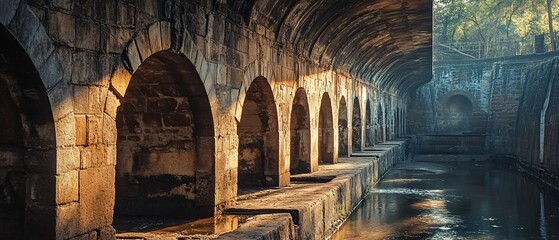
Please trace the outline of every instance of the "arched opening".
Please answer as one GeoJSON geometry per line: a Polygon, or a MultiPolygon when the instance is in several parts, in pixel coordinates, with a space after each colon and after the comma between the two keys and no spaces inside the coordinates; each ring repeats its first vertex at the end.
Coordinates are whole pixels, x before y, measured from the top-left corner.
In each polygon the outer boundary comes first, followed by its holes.
{"type": "Polygon", "coordinates": [[[338,118],[339,136],[338,145],[338,155],[341,157],[348,157],[348,120],[347,105],[344,97],[342,96],[340,103],[338,113],[339,111],[338,118]]]}
{"type": "Polygon", "coordinates": [[[237,132],[239,140],[238,173],[238,194],[240,195],[256,187],[271,187],[279,185],[279,158],[278,147],[279,141],[277,112],[272,90],[269,84],[265,78],[259,77],[253,81],[247,91],[243,106],[241,118],[237,128],[237,132]]]}
{"type": "Polygon", "coordinates": [[[304,88],[298,88],[293,101],[290,122],[290,139],[291,143],[290,148],[290,170],[291,174],[303,173],[307,173],[311,172],[310,145],[310,128],[309,109],[307,97],[304,88]]]}
{"type": "MultiPolygon", "coordinates": [[[[33,63],[23,48],[7,29],[0,25],[0,238],[7,239],[24,239],[55,238],[55,229],[53,225],[56,217],[54,211],[46,211],[42,209],[55,209],[55,183],[43,181],[55,178],[56,159],[54,122],[49,99],[42,81],[33,63]]],[[[66,176],[64,172],[60,175],[66,176]]]]}
{"type": "Polygon", "coordinates": [[[374,124],[369,100],[367,100],[366,105],[366,126],[365,137],[366,141],[365,145],[366,147],[373,146],[374,144],[375,139],[374,138],[374,124]]]}
{"type": "Polygon", "coordinates": [[[445,110],[447,111],[447,132],[456,132],[467,131],[471,130],[472,112],[473,110],[472,103],[467,97],[463,95],[458,94],[450,97],[446,102],[445,110]]]}
{"type": "Polygon", "coordinates": [[[357,97],[354,100],[353,106],[352,123],[352,149],[354,152],[361,151],[362,141],[362,130],[361,115],[361,111],[359,101],[357,97]]]}
{"type": "Polygon", "coordinates": [[[376,138],[376,143],[380,143],[385,141],[385,132],[384,119],[384,115],[383,110],[381,105],[379,104],[377,108],[377,119],[376,138]]]}
{"type": "Polygon", "coordinates": [[[334,157],[334,131],[333,124],[332,107],[330,98],[328,93],[324,93],[322,97],[319,115],[319,153],[319,164],[331,164],[336,163],[336,159],[334,157]]]}
{"type": "Polygon", "coordinates": [[[117,111],[117,127],[118,135],[117,148],[115,214],[119,219],[143,217],[162,218],[197,219],[213,215],[214,197],[214,129],[211,108],[203,83],[191,61],[186,56],[168,51],[159,51],[147,58],[133,74],[125,94],[117,111]]]}

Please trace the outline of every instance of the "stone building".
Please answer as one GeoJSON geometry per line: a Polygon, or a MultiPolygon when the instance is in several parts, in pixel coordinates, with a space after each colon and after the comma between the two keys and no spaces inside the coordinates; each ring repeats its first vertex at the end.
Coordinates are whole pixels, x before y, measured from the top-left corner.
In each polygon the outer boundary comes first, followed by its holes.
{"type": "Polygon", "coordinates": [[[559,89],[557,68],[559,52],[550,52],[543,54],[536,54],[487,59],[440,61],[434,62],[433,80],[420,88],[409,97],[408,116],[415,116],[407,119],[408,133],[418,135],[434,133],[440,135],[454,134],[469,138],[470,142],[461,148],[448,149],[454,143],[449,138],[443,139],[447,142],[432,144],[437,139],[424,139],[430,151],[448,152],[467,151],[489,153],[495,157],[516,160],[529,172],[556,185],[559,181],[559,152],[558,143],[559,89]]]}
{"type": "Polygon", "coordinates": [[[111,225],[115,216],[168,217],[187,214],[191,218],[214,216],[235,203],[238,193],[253,187],[284,187],[290,185],[290,174],[316,172],[320,164],[335,164],[342,157],[405,133],[408,98],[417,88],[431,79],[431,0],[340,1],[226,0],[91,0],[79,1],[57,0],[0,0],[0,25],[0,239],[114,239],[115,230],[111,225]]]}

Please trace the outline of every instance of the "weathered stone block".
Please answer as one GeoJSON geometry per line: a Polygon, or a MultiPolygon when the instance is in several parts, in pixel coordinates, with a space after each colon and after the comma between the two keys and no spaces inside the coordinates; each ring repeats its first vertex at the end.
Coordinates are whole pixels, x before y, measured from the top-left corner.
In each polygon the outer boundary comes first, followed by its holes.
{"type": "Polygon", "coordinates": [[[6,1],[4,7],[5,7],[1,13],[0,14],[0,23],[1,23],[5,26],[7,26],[10,22],[16,13],[16,11],[18,8],[20,1],[21,0],[8,0],[10,1],[6,1]]]}
{"type": "Polygon", "coordinates": [[[141,57],[136,44],[136,40],[135,40],[131,42],[130,43],[125,50],[124,53],[126,68],[129,72],[135,72],[142,62],[143,60],[141,57]]]}
{"type": "Polygon", "coordinates": [[[116,95],[115,95],[113,91],[108,91],[107,93],[107,97],[105,102],[104,113],[108,115],[110,118],[115,119],[116,119],[117,110],[120,105],[120,102],[116,95]]]}
{"type": "Polygon", "coordinates": [[[111,240],[115,239],[116,231],[112,226],[108,226],[100,229],[98,235],[98,240],[111,240]]]}
{"type": "Polygon", "coordinates": [[[100,41],[101,31],[100,26],[96,23],[86,20],[82,18],[76,18],[76,39],[75,46],[79,48],[91,50],[96,51],[100,50],[100,41]]]}
{"type": "Polygon", "coordinates": [[[93,114],[98,114],[103,113],[104,108],[106,99],[107,99],[107,95],[108,89],[105,87],[90,86],[89,88],[88,86],[88,98],[87,102],[88,106],[88,113],[93,114]]]}
{"type": "Polygon", "coordinates": [[[74,16],[64,13],[56,11],[52,11],[48,13],[49,19],[49,25],[48,27],[50,36],[53,36],[54,39],[60,41],[69,46],[74,46],[76,38],[75,32],[76,26],[76,21],[74,16]]]}
{"type": "Polygon", "coordinates": [[[149,40],[150,46],[153,53],[157,52],[163,49],[161,41],[161,26],[159,22],[156,22],[150,26],[148,30],[149,40]]]}
{"type": "Polygon", "coordinates": [[[75,118],[76,139],[76,145],[81,146],[83,146],[87,144],[87,123],[86,116],[84,115],[76,115],[75,118]]]}
{"type": "Polygon", "coordinates": [[[38,70],[40,72],[45,88],[49,89],[60,83],[64,76],[62,66],[59,61],[57,53],[52,52],[44,62],[42,62],[38,70]]]}
{"type": "Polygon", "coordinates": [[[228,67],[223,64],[217,64],[216,75],[215,80],[216,78],[216,83],[219,85],[226,85],[228,82],[227,74],[228,70],[228,67]]]}
{"type": "Polygon", "coordinates": [[[115,171],[114,166],[108,166],[106,167],[85,169],[80,171],[79,185],[80,193],[79,220],[81,232],[86,232],[101,228],[110,225],[112,222],[115,192],[114,187],[115,171]]]}
{"type": "Polygon", "coordinates": [[[73,237],[82,233],[80,230],[79,213],[79,203],[72,203],[61,205],[56,206],[55,210],[56,214],[56,221],[53,221],[53,225],[55,223],[56,234],[58,239],[67,239],[73,237]]]}
{"type": "Polygon", "coordinates": [[[88,104],[89,95],[89,91],[87,86],[75,85],[74,84],[71,88],[73,92],[74,112],[74,113],[79,114],[84,114],[88,113],[88,109],[89,103],[88,104]]]}
{"type": "Polygon", "coordinates": [[[103,124],[102,126],[103,121],[102,116],[92,115],[88,115],[87,118],[87,144],[90,145],[94,145],[102,142],[102,134],[103,124]]]}
{"type": "Polygon", "coordinates": [[[75,119],[72,113],[67,115],[59,119],[55,120],[56,140],[56,146],[58,147],[67,146],[71,146],[75,145],[76,141],[75,128],[75,119]]]}
{"type": "Polygon", "coordinates": [[[106,114],[104,114],[103,119],[103,143],[106,145],[116,145],[117,137],[117,131],[116,124],[115,120],[106,114]]]}
{"type": "Polygon", "coordinates": [[[166,21],[162,21],[161,23],[160,21],[161,41],[161,48],[165,50],[171,48],[171,23],[166,21]]]}
{"type": "Polygon", "coordinates": [[[120,26],[134,26],[135,20],[135,9],[134,7],[123,2],[118,2],[117,5],[117,24],[120,26]]]}
{"type": "Polygon", "coordinates": [[[100,56],[92,53],[80,51],[76,51],[74,54],[74,57],[72,73],[72,83],[82,85],[86,85],[99,84],[102,80],[100,60],[100,56]]]}
{"type": "Polygon", "coordinates": [[[108,154],[114,154],[113,152],[109,152],[108,149],[112,149],[116,146],[105,146],[99,145],[97,146],[91,146],[86,148],[82,148],[80,153],[81,169],[85,169],[97,167],[113,166],[115,160],[114,158],[110,159],[109,157],[114,156],[108,156],[108,154]]]}
{"type": "Polygon", "coordinates": [[[78,192],[79,194],[78,181],[78,170],[67,172],[56,176],[56,204],[64,204],[77,201],[79,200],[78,192]]]}
{"type": "Polygon", "coordinates": [[[80,168],[80,160],[79,149],[76,147],[58,147],[56,150],[56,174],[60,174],[68,172],[73,171],[80,168]]]}
{"type": "Polygon", "coordinates": [[[112,53],[120,54],[123,50],[126,45],[130,40],[132,38],[133,32],[129,30],[131,29],[126,28],[112,27],[108,27],[107,30],[107,38],[106,42],[107,46],[106,45],[107,52],[112,53]]]}

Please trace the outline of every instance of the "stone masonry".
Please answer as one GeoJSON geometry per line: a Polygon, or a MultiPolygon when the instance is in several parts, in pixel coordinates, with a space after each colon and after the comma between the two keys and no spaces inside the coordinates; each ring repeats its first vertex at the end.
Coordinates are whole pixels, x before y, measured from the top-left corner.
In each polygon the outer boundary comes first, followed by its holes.
{"type": "Polygon", "coordinates": [[[480,133],[489,135],[488,153],[511,160],[515,159],[532,173],[554,184],[559,183],[559,169],[557,136],[558,96],[557,51],[545,54],[541,54],[492,59],[434,62],[434,78],[432,82],[420,88],[410,99],[408,114],[409,133],[417,134],[448,133],[454,130],[469,133],[480,133]],[[459,123],[466,129],[453,129],[452,114],[452,97],[459,97],[470,103],[469,119],[462,115],[460,119],[469,121],[469,123],[459,123]]]}
{"type": "Polygon", "coordinates": [[[337,158],[404,134],[408,99],[417,87],[431,80],[431,0],[340,1],[326,0],[315,1],[139,0],[92,0],[78,1],[56,0],[0,0],[0,179],[0,239],[114,239],[113,219],[120,217],[179,217],[196,219],[215,215],[235,203],[239,192],[251,187],[284,187],[290,185],[290,174],[316,171],[319,164],[337,164],[337,158]]]}

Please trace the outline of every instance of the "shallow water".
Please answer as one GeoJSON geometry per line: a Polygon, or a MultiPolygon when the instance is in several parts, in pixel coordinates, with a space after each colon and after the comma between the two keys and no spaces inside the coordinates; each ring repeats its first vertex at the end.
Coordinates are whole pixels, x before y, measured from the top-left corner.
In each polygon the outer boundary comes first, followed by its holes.
{"type": "Polygon", "coordinates": [[[529,177],[506,166],[480,162],[436,163],[414,162],[400,165],[392,169],[348,219],[336,234],[332,236],[332,240],[351,239],[559,239],[559,196],[558,192],[529,177]]]}

